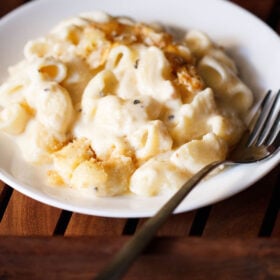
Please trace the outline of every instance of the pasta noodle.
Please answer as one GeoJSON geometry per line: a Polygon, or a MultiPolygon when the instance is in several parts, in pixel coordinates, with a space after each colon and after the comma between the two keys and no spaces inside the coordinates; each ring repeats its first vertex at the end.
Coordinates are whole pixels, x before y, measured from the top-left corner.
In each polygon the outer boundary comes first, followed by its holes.
{"type": "Polygon", "coordinates": [[[46,35],[28,42],[24,49],[24,60],[9,69],[9,77],[0,87],[0,130],[9,135],[17,143],[26,161],[49,169],[46,175],[49,184],[53,186],[68,186],[81,192],[85,190],[90,191],[93,196],[114,196],[129,193],[151,196],[174,191],[196,172],[210,162],[223,159],[238,142],[245,128],[244,118],[253,101],[253,94],[240,78],[236,64],[227,54],[204,33],[191,29],[179,43],[160,26],[144,24],[125,17],[113,17],[104,13],[96,12],[84,14],[61,22],[46,35]]]}

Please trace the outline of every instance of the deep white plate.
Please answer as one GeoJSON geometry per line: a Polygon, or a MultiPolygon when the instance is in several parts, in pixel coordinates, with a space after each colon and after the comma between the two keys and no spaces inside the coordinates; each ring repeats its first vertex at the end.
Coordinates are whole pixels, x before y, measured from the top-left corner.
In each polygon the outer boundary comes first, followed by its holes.
{"type": "MultiPolygon", "coordinates": [[[[45,34],[56,24],[61,20],[87,11],[101,10],[114,15],[126,15],[141,21],[154,22],[159,22],[176,29],[199,29],[208,33],[210,37],[224,47],[236,60],[242,77],[258,97],[269,89],[276,90],[280,85],[279,79],[280,59],[280,41],[279,36],[257,18],[244,10],[226,1],[220,0],[175,0],[171,1],[163,0],[94,0],[37,0],[21,7],[0,20],[0,83],[7,77],[7,68],[23,58],[22,51],[26,41],[45,34]]],[[[153,197],[149,198],[137,197],[132,195],[112,198],[96,198],[79,195],[77,192],[63,188],[52,188],[43,184],[38,170],[29,166],[20,159],[18,150],[1,133],[0,138],[0,179],[25,195],[47,204],[71,211],[94,215],[113,217],[138,217],[151,216],[169,197],[153,197]]],[[[187,211],[219,201],[235,194],[248,187],[265,175],[280,162],[280,152],[271,159],[258,163],[233,167],[200,184],[181,204],[175,212],[187,211]]]]}

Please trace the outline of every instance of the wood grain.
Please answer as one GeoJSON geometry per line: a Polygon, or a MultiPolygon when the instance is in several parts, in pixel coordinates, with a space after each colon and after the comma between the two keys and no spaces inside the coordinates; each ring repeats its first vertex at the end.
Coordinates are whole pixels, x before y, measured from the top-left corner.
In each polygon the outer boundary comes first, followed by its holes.
{"type": "MultiPolygon", "coordinates": [[[[158,279],[162,280],[169,279],[251,279],[280,279],[280,243],[279,239],[216,239],[188,238],[190,237],[172,238],[164,238],[156,238],[142,256],[136,261],[123,279],[158,279]]],[[[81,279],[91,279],[104,267],[115,252],[127,241],[129,237],[118,237],[74,238],[57,237],[49,238],[24,238],[2,237],[0,241],[0,279],[81,279]]]]}
{"type": "Polygon", "coordinates": [[[224,237],[238,237],[242,238],[249,237],[257,237],[259,233],[266,211],[269,205],[279,170],[279,168],[275,168],[274,171],[265,177],[253,186],[247,190],[231,198],[214,205],[211,212],[204,231],[203,236],[219,238],[224,237]]]}
{"type": "Polygon", "coordinates": [[[0,180],[0,193],[3,191],[5,183],[0,180]]]}
{"type": "MultiPolygon", "coordinates": [[[[172,216],[163,227],[159,230],[158,235],[131,268],[124,279],[151,279],[155,280],[176,279],[216,279],[280,279],[280,184],[279,175],[280,165],[268,175],[246,191],[208,208],[172,216]],[[263,238],[257,237],[262,228],[271,233],[272,238],[263,238]],[[190,232],[196,235],[203,234],[198,238],[187,236],[190,232]],[[202,224],[198,225],[203,219],[205,220],[202,224]]],[[[0,279],[80,279],[92,279],[130,237],[126,236],[121,236],[127,223],[126,219],[114,219],[88,216],[59,210],[42,204],[14,191],[8,202],[8,206],[0,223],[0,279]],[[55,233],[67,236],[50,236],[55,233]]],[[[251,0],[234,0],[235,3],[247,9],[269,24],[280,34],[280,0],[255,1],[251,0]]],[[[1,0],[0,5],[0,17],[25,1],[15,0],[1,0]]],[[[7,189],[0,181],[0,197],[7,189]]],[[[141,219],[136,228],[140,228],[145,220],[141,219]]]]}
{"type": "Polygon", "coordinates": [[[5,198],[4,187],[5,189],[5,185],[1,180],[0,183],[0,222],[1,220],[6,207],[4,204],[5,202],[4,203],[5,198]]]}
{"type": "Polygon", "coordinates": [[[121,219],[107,218],[85,215],[74,213],[72,216],[65,233],[66,236],[120,236],[122,233],[127,219],[121,219]]]}
{"type": "Polygon", "coordinates": [[[0,235],[18,235],[22,236],[47,235],[52,235],[56,226],[61,210],[42,204],[18,192],[14,191],[4,215],[2,220],[0,224],[0,235]]]}
{"type": "MultiPolygon", "coordinates": [[[[175,236],[173,237],[185,236],[189,234],[193,221],[196,211],[192,211],[190,212],[173,215],[167,220],[165,224],[161,227],[157,233],[157,236],[175,236]]],[[[146,219],[140,219],[139,223],[137,227],[137,230],[143,226],[143,224],[148,220],[146,219]]]]}
{"type": "MultiPolygon", "coordinates": [[[[1,197],[5,187],[5,183],[0,180],[0,197],[1,197]]],[[[1,200],[0,202],[1,203],[1,200]]],[[[0,206],[1,208],[1,205],[0,206]]]]}
{"type": "Polygon", "coordinates": [[[13,189],[2,182],[0,180],[0,222],[1,222],[7,207],[7,205],[8,205],[13,192],[13,189]]]}

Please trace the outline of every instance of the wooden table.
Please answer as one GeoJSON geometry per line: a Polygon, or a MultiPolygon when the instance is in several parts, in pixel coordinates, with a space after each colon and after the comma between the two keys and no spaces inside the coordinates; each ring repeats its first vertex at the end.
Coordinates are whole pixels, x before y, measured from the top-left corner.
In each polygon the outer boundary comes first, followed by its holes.
{"type": "MultiPolygon", "coordinates": [[[[130,269],[125,279],[280,279],[280,216],[279,212],[280,200],[280,165],[249,189],[231,198],[216,204],[190,212],[172,216],[159,231],[156,237],[147,249],[130,269]]],[[[0,192],[0,279],[91,279],[106,264],[108,260],[144,223],[146,219],[117,219],[88,216],[57,209],[40,203],[29,198],[1,183],[0,192]]],[[[266,22],[280,34],[280,0],[275,0],[235,0],[234,2],[250,11],[266,22]]],[[[0,17],[6,13],[27,1],[19,0],[1,0],[0,5],[0,17]]]]}

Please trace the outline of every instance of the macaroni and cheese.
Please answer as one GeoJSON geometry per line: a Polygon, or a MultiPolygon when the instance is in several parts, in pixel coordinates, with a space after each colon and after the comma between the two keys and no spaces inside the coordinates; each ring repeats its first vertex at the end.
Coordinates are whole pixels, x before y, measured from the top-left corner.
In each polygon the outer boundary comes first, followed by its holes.
{"type": "Polygon", "coordinates": [[[0,88],[0,130],[9,135],[17,144],[27,162],[42,166],[48,166],[46,177],[51,186],[68,186],[82,191],[89,188],[95,196],[114,196],[131,192],[140,195],[156,195],[176,190],[189,178],[204,166],[213,161],[225,159],[228,153],[238,142],[245,128],[243,120],[253,101],[252,91],[239,79],[236,65],[223,49],[211,41],[208,36],[199,31],[190,30],[180,42],[175,41],[170,33],[157,25],[148,25],[122,17],[115,17],[102,13],[97,12],[89,14],[84,14],[64,21],[58,25],[47,35],[27,43],[24,49],[24,60],[9,69],[9,77],[0,88]]]}

